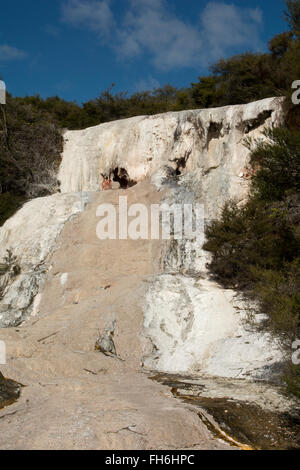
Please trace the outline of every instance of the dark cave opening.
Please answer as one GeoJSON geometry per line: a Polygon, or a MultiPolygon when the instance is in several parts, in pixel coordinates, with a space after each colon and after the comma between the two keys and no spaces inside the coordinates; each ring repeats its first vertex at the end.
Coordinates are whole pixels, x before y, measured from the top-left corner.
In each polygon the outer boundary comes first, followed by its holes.
{"type": "Polygon", "coordinates": [[[207,139],[207,149],[209,145],[211,141],[211,140],[220,138],[221,133],[223,125],[222,123],[210,122],[210,125],[208,130],[207,139]]]}
{"type": "Polygon", "coordinates": [[[250,119],[244,123],[243,123],[245,127],[244,132],[247,134],[256,129],[262,126],[268,118],[269,119],[272,115],[272,111],[270,110],[268,110],[261,113],[254,119],[250,119]]]}
{"type": "Polygon", "coordinates": [[[186,160],[184,157],[179,159],[176,162],[177,166],[176,171],[176,175],[179,176],[182,174],[183,169],[185,169],[186,165],[186,160]]]}
{"type": "Polygon", "coordinates": [[[130,179],[128,174],[126,170],[123,168],[116,168],[116,169],[112,171],[113,178],[112,176],[112,178],[114,182],[118,182],[120,184],[120,188],[122,189],[126,189],[131,187],[137,184],[137,182],[133,180],[130,179]]]}
{"type": "Polygon", "coordinates": [[[191,151],[186,151],[184,157],[179,158],[175,160],[176,165],[176,169],[175,170],[176,176],[180,176],[185,168],[186,168],[187,162],[190,156],[192,151],[190,150],[191,151]]]}

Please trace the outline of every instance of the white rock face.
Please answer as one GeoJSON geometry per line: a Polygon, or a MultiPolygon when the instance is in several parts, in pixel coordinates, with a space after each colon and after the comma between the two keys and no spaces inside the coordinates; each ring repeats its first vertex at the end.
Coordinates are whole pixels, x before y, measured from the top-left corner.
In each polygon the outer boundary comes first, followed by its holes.
{"type": "MultiPolygon", "coordinates": [[[[35,200],[27,204],[0,229],[0,259],[4,257],[6,249],[11,249],[21,263],[22,272],[7,288],[0,305],[0,327],[18,324],[29,309],[36,310],[35,298],[44,274],[40,268],[55,245],[58,236],[67,220],[83,208],[82,199],[83,192],[99,191],[103,180],[102,174],[108,175],[117,168],[126,170],[130,179],[139,182],[148,176],[159,188],[168,175],[181,174],[179,182],[169,194],[167,202],[172,203],[198,202],[204,204],[206,220],[217,216],[221,208],[228,199],[235,198],[238,205],[247,198],[250,177],[248,173],[249,151],[244,144],[245,137],[262,138],[262,128],[280,124],[283,117],[283,98],[271,98],[249,104],[213,109],[174,112],[148,117],[143,116],[104,124],[81,131],[66,131],[63,157],[59,173],[62,194],[35,200]]],[[[145,304],[145,333],[154,348],[144,361],[147,368],[171,372],[202,373],[227,377],[266,377],[274,364],[281,360],[281,353],[268,335],[254,332],[245,321],[249,308],[244,302],[236,300],[234,292],[223,289],[211,281],[205,267],[209,255],[202,250],[202,244],[185,241],[171,243],[164,259],[165,270],[150,287],[145,304]],[[193,272],[197,275],[179,274],[182,270],[193,272]]],[[[61,286],[67,282],[67,272],[61,276],[61,286]]]]}
{"type": "Polygon", "coordinates": [[[165,372],[189,374],[204,374],[232,378],[267,378],[273,374],[272,367],[282,359],[282,354],[278,346],[267,333],[259,333],[250,325],[247,316],[250,308],[244,302],[235,298],[236,293],[230,290],[221,289],[218,285],[206,279],[198,280],[180,275],[170,275],[166,274],[157,277],[147,294],[144,312],[145,316],[144,326],[146,335],[150,338],[154,348],[153,354],[145,358],[144,363],[146,368],[165,372]]]}
{"type": "Polygon", "coordinates": [[[83,209],[85,202],[84,195],[78,194],[58,194],[48,197],[35,199],[27,203],[11,218],[0,229],[0,260],[3,260],[8,249],[17,257],[17,262],[21,269],[21,273],[7,285],[3,297],[0,302],[0,327],[17,325],[28,312],[38,291],[46,269],[44,264],[48,255],[54,249],[56,240],[64,226],[71,216],[77,214],[83,209]]]}
{"type": "MultiPolygon", "coordinates": [[[[184,172],[193,172],[198,169],[207,174],[220,167],[222,172],[222,184],[220,188],[214,187],[216,197],[222,189],[222,198],[233,196],[243,188],[245,195],[247,190],[238,177],[244,169],[249,152],[243,145],[245,135],[258,136],[262,127],[278,123],[282,117],[282,98],[271,98],[245,105],[231,106],[220,108],[166,113],[155,116],[144,116],[107,123],[80,131],[67,131],[64,136],[65,142],[62,162],[59,173],[62,192],[98,191],[102,181],[102,174],[107,174],[116,168],[125,168],[131,180],[140,181],[147,176],[164,175],[165,166],[176,169],[185,165],[184,172]]],[[[212,178],[207,178],[208,185],[212,178]]]]}
{"type": "Polygon", "coordinates": [[[36,266],[44,261],[46,257],[55,245],[55,241],[66,221],[74,214],[79,213],[82,209],[82,196],[79,194],[66,194],[64,195],[57,194],[47,197],[34,199],[26,204],[11,218],[0,228],[0,259],[3,259],[8,248],[12,249],[13,253],[18,259],[18,261],[22,268],[26,268],[29,266],[36,266]]]}
{"type": "MultiPolygon", "coordinates": [[[[223,288],[211,280],[206,266],[211,254],[203,250],[203,237],[198,237],[193,240],[172,240],[163,256],[164,273],[157,277],[149,287],[144,308],[144,332],[152,345],[152,352],[145,352],[144,365],[147,369],[165,372],[189,374],[205,374],[229,378],[248,378],[267,379],[273,377],[279,372],[278,363],[282,362],[282,353],[278,345],[270,335],[265,332],[263,326],[259,332],[258,327],[264,316],[256,313],[256,306],[247,302],[234,291],[223,288]]],[[[207,222],[218,214],[218,207],[209,196],[212,187],[218,190],[221,199],[222,189],[219,172],[214,173],[216,180],[212,179],[211,184],[203,192],[203,182],[196,171],[192,176],[188,174],[182,177],[180,183],[169,192],[166,201],[169,205],[174,204],[181,206],[188,203],[203,202],[207,222]]]]}

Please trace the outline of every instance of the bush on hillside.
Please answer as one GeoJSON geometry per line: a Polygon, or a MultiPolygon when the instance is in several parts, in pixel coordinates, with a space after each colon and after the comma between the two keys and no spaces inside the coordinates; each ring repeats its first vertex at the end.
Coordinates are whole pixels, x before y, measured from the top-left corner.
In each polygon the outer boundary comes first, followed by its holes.
{"type": "Polygon", "coordinates": [[[251,157],[251,165],[258,170],[253,181],[252,188],[257,198],[267,201],[283,200],[287,193],[300,192],[300,132],[294,131],[287,128],[280,128],[274,129],[265,130],[264,134],[267,140],[260,140],[255,142],[255,147],[252,152],[251,157]]]}
{"type": "Polygon", "coordinates": [[[51,194],[57,190],[58,183],[56,176],[61,157],[62,147],[62,136],[59,129],[49,114],[36,109],[32,104],[20,102],[8,96],[5,110],[6,116],[8,133],[2,132],[0,136],[0,225],[27,199],[51,194]]]}

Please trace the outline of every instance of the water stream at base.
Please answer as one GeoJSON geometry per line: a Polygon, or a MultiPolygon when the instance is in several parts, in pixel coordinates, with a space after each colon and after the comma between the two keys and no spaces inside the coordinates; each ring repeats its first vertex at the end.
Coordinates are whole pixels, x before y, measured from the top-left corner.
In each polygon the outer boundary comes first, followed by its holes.
{"type": "MultiPolygon", "coordinates": [[[[300,410],[294,410],[289,412],[277,411],[263,408],[254,402],[234,398],[230,398],[230,389],[234,389],[238,395],[238,382],[227,379],[200,377],[188,377],[161,373],[157,373],[150,378],[170,388],[174,396],[195,408],[199,417],[216,438],[222,439],[234,447],[244,450],[300,450],[300,410]],[[223,386],[228,392],[228,396],[213,396],[216,388],[223,382],[223,386]]],[[[260,385],[254,383],[250,385],[260,385]]]]}

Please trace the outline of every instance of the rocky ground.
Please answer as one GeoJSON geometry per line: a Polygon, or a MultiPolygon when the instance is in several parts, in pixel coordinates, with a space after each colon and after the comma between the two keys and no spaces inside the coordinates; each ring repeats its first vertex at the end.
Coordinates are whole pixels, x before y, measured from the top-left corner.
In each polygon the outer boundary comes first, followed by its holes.
{"type": "MultiPolygon", "coordinates": [[[[55,251],[47,261],[48,274],[39,304],[29,319],[20,328],[0,329],[0,337],[7,345],[8,364],[2,367],[3,374],[23,384],[20,400],[0,410],[0,449],[225,449],[231,446],[214,436],[202,422],[193,407],[174,398],[168,388],[151,380],[141,370],[141,360],[147,344],[142,335],[143,316],[141,301],[151,280],[160,270],[159,261],[162,242],[148,241],[99,241],[96,235],[96,207],[102,202],[116,204],[122,191],[109,191],[93,194],[92,201],[87,210],[67,223],[57,242],[55,251]],[[119,358],[108,357],[93,349],[100,332],[113,320],[117,320],[114,341],[119,358]]],[[[144,182],[127,191],[128,203],[142,202],[148,205],[160,201],[162,194],[154,190],[150,184],[144,182]]]]}

